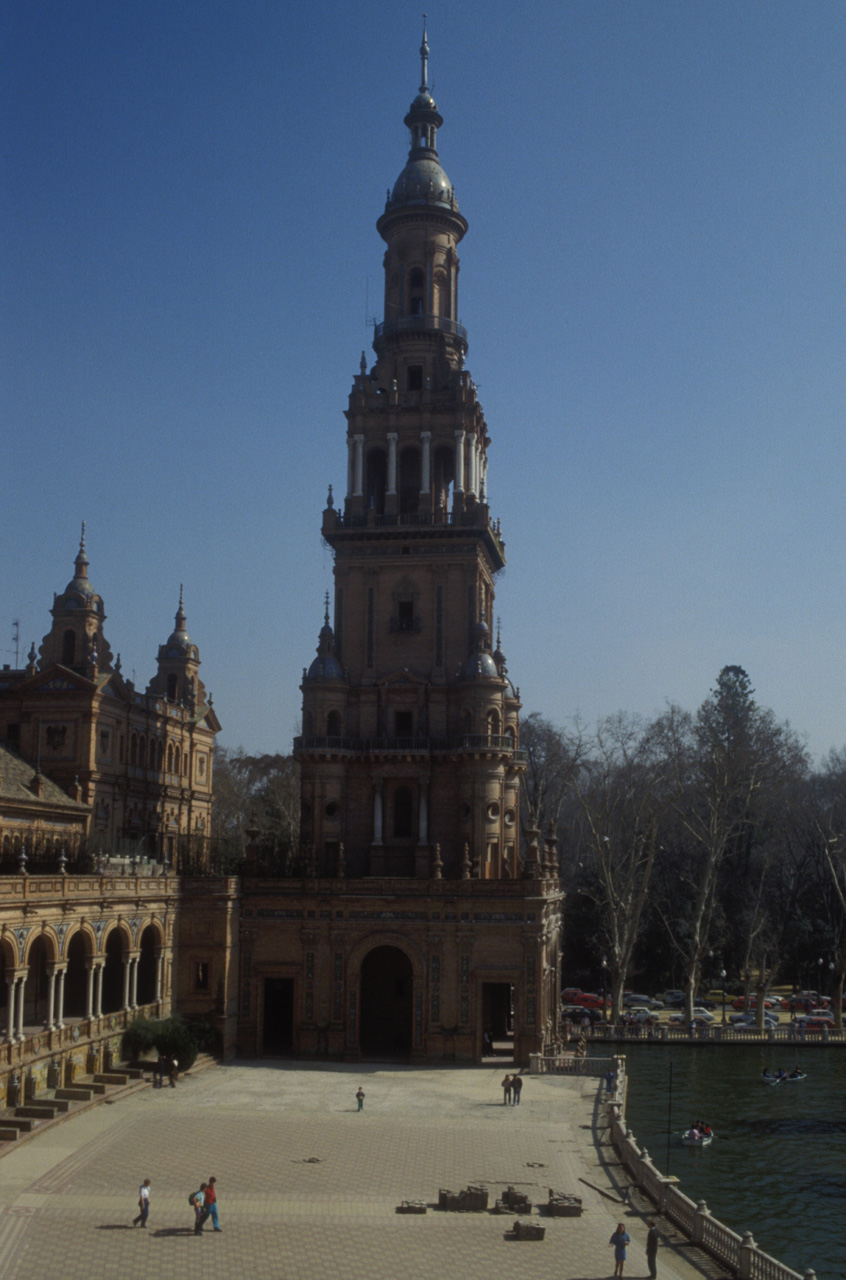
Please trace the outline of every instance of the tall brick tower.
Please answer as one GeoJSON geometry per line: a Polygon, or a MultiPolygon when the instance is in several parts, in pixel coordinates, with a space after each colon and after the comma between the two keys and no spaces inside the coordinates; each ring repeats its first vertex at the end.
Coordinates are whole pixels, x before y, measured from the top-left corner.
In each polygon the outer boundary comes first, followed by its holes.
{"type": "Polygon", "coordinates": [[[499,652],[492,653],[495,574],[504,567],[504,545],[487,503],[486,482],[489,435],[473,382],[464,364],[468,336],[457,320],[459,262],[457,248],[468,227],[437,154],[437,131],[443,122],[427,86],[428,47],[424,32],[421,87],[404,121],[412,136],[408,160],[376,225],[385,242],[384,318],[374,331],[375,364],[369,372],[363,359],[349,398],[347,490],[342,510],[329,503],[321,531],[335,553],[334,634],[324,626],[318,658],[303,680],[303,834],[321,871],[333,870],[342,843],[347,874],[431,877],[437,848],[444,876],[459,877],[466,857],[474,877],[490,879],[519,877],[519,701],[499,652]]]}
{"type": "Polygon", "coordinates": [[[557,1034],[560,891],[555,850],[532,831],[521,855],[519,701],[500,649],[492,646],[495,576],[504,566],[504,542],[487,503],[488,431],[465,360],[468,336],[458,321],[458,246],[468,228],[437,151],[437,132],[443,122],[428,87],[428,46],[424,27],[421,86],[404,120],[412,136],[409,157],[376,224],[385,244],[384,318],[375,326],[373,367],[363,357],[347,405],[347,483],[342,505],[329,493],[321,530],[335,557],[334,626],[328,599],[316,657],[303,675],[303,733],[294,743],[301,770],[303,856],[294,882],[248,881],[242,910],[242,970],[247,982],[239,1032],[241,1052],[289,1049],[296,1053],[354,1056],[383,1054],[456,1060],[478,1060],[488,1037],[512,1038],[518,1061],[551,1043],[557,1034]]]}

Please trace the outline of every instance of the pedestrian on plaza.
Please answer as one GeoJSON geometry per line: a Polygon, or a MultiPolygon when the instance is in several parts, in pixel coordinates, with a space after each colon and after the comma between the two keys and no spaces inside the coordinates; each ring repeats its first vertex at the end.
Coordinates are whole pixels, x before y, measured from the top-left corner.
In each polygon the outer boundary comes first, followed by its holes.
{"type": "Polygon", "coordinates": [[[165,1073],[167,1069],[167,1060],[163,1054],[159,1052],[153,1072],[153,1087],[162,1087],[165,1073]]]}
{"type": "Polygon", "coordinates": [[[150,1179],[145,1179],[139,1188],[139,1213],[133,1220],[133,1227],[140,1225],[142,1228],[146,1228],[150,1204],[150,1188],[151,1184],[150,1179]]]}
{"type": "Polygon", "coordinates": [[[626,1247],[630,1242],[630,1238],[623,1223],[619,1223],[609,1242],[609,1246],[614,1247],[615,1253],[615,1266],[614,1277],[622,1277],[623,1273],[623,1267],[626,1260],[626,1247]]]}
{"type": "Polygon", "coordinates": [[[216,1187],[216,1177],[211,1176],[205,1189],[204,1198],[204,1211],[202,1221],[203,1225],[210,1215],[213,1225],[214,1232],[223,1231],[219,1224],[216,1187]]]}
{"type": "Polygon", "coordinates": [[[357,1105],[358,1103],[357,1109],[360,1113],[363,1109],[364,1100],[366,1095],[362,1087],[360,1086],[356,1093],[357,1105]]]}
{"type": "Polygon", "coordinates": [[[606,1095],[609,1095],[613,1092],[615,1083],[615,1074],[612,1068],[606,1072],[605,1077],[606,1095]]]}
{"type": "Polygon", "coordinates": [[[195,1217],[194,1226],[194,1235],[201,1235],[203,1226],[205,1219],[205,1195],[207,1187],[207,1182],[202,1182],[198,1190],[189,1199],[189,1203],[193,1204],[195,1217]]]}
{"type": "Polygon", "coordinates": [[[175,1088],[176,1082],[178,1078],[178,1061],[175,1056],[170,1055],[168,1059],[168,1073],[170,1085],[171,1088],[175,1088]]]}
{"type": "Polygon", "coordinates": [[[501,1083],[504,1095],[503,1100],[503,1104],[506,1105],[510,1104],[512,1100],[512,1095],[513,1083],[510,1074],[506,1074],[501,1083]]]}
{"type": "Polygon", "coordinates": [[[650,1280],[657,1280],[657,1261],[658,1239],[658,1231],[654,1219],[649,1218],[648,1221],[648,1229],[646,1245],[646,1253],[649,1272],[650,1280]]]}
{"type": "Polygon", "coordinates": [[[521,1076],[515,1074],[512,1080],[513,1102],[515,1106],[520,1104],[523,1082],[521,1076]]]}

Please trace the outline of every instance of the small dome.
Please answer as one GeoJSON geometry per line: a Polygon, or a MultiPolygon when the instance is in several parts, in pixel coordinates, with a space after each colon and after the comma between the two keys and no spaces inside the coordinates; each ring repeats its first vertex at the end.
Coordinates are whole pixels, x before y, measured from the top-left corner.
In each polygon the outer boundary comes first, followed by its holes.
{"type": "Polygon", "coordinates": [[[343,679],[343,669],[332,653],[323,655],[318,654],[307,671],[307,679],[343,679]]]}
{"type": "Polygon", "coordinates": [[[473,654],[466,662],[464,668],[464,680],[471,680],[493,678],[498,680],[499,676],[496,666],[490,653],[482,651],[473,654]]]}
{"type": "Polygon", "coordinates": [[[451,194],[452,188],[448,177],[439,162],[429,157],[422,156],[414,159],[410,159],[396,181],[390,199],[389,205],[423,203],[441,203],[453,209],[458,208],[451,194]]]}
{"type": "Polygon", "coordinates": [[[68,584],[65,589],[65,594],[74,594],[78,596],[85,602],[89,601],[94,594],[94,589],[87,577],[75,576],[68,584]]]}
{"type": "Polygon", "coordinates": [[[411,103],[410,111],[415,111],[419,109],[423,109],[433,111],[437,111],[437,105],[428,90],[422,90],[411,103]]]}

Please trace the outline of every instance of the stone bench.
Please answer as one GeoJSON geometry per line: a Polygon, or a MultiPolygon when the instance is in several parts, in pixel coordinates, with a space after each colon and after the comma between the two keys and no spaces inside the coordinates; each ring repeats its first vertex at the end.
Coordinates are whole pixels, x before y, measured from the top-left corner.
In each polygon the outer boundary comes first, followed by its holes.
{"type": "Polygon", "coordinates": [[[64,1088],[59,1088],[55,1090],[55,1098],[72,1102],[81,1102],[90,1101],[94,1095],[94,1091],[93,1087],[81,1086],[69,1086],[64,1088]]]}

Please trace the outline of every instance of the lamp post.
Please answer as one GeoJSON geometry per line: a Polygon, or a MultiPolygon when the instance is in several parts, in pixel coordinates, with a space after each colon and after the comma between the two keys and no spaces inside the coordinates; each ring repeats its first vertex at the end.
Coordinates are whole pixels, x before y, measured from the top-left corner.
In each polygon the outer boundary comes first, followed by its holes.
{"type": "Polygon", "coordinates": [[[819,1002],[822,993],[821,990],[821,984],[823,960],[820,956],[817,962],[818,969],[817,990],[817,1001],[819,1002]]]}
{"type": "Polygon", "coordinates": [[[602,967],[602,1016],[603,1024],[607,1022],[606,992],[607,956],[603,955],[601,963],[602,967]]]}
{"type": "Polygon", "coordinates": [[[722,1025],[726,1026],[726,1017],[725,1002],[726,994],[725,989],[726,971],[723,967],[720,972],[722,995],[722,1025]]]}

